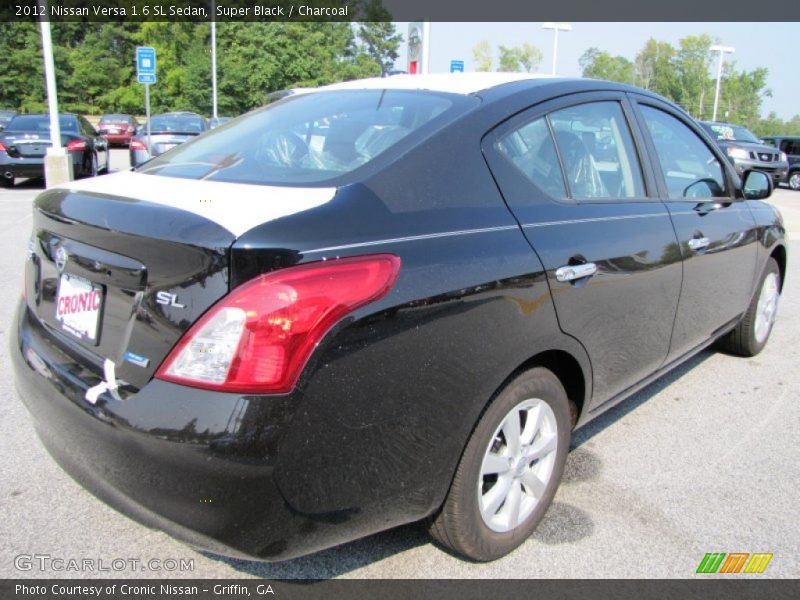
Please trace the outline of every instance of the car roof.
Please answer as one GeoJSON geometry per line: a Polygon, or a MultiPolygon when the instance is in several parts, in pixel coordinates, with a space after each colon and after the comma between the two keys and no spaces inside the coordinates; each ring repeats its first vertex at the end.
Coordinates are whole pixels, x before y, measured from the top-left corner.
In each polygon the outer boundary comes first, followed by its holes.
{"type": "Polygon", "coordinates": [[[317,91],[336,90],[377,89],[419,90],[434,91],[467,95],[511,83],[522,81],[535,81],[561,79],[555,76],[525,73],[488,72],[473,72],[469,73],[403,74],[388,77],[379,77],[355,80],[337,83],[317,88],[317,91]]]}

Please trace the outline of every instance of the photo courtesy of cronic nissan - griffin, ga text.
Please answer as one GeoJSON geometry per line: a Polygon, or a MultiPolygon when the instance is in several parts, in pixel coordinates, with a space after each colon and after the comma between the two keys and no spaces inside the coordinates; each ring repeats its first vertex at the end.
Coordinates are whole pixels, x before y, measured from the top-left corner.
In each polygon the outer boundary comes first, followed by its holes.
{"type": "Polygon", "coordinates": [[[11,342],[17,387],[47,450],[75,479],[117,510],[195,546],[226,555],[274,561],[303,555],[410,522],[424,521],[439,544],[475,561],[495,560],[523,543],[547,512],[563,473],[572,431],[714,342],[729,352],[752,357],[766,346],[775,319],[788,259],[781,213],[765,202],[774,185],[767,174],[753,169],[742,180],[715,141],[684,111],[650,92],[609,82],[496,73],[401,75],[300,91],[202,134],[126,172],[60,185],[35,199],[24,286],[11,342]]]}

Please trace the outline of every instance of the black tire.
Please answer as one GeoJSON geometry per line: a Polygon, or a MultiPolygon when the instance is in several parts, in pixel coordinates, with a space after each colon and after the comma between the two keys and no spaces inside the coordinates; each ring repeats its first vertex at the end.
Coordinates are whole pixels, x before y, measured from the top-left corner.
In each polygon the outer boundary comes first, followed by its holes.
{"type": "MultiPolygon", "coordinates": [[[[504,556],[522,544],[531,534],[542,519],[551,503],[560,482],[569,448],[571,429],[571,408],[565,390],[556,376],[545,368],[537,367],[523,373],[506,386],[484,411],[467,444],[455,474],[447,497],[439,513],[430,520],[429,532],[436,541],[455,552],[475,561],[491,561],[504,556]],[[555,419],[555,432],[551,434],[556,440],[552,470],[540,496],[536,499],[530,514],[509,531],[499,532],[489,527],[481,514],[479,495],[487,484],[481,471],[485,456],[501,440],[498,429],[521,403],[531,399],[541,400],[549,406],[555,419]]],[[[504,511],[505,501],[499,507],[504,511]]]]}
{"type": "Polygon", "coordinates": [[[787,178],[787,182],[790,188],[795,191],[800,191],[800,170],[797,170],[790,172],[787,178]]]}
{"type": "Polygon", "coordinates": [[[0,176],[0,188],[12,188],[14,185],[14,178],[8,178],[4,176],[0,176]]]}
{"type": "Polygon", "coordinates": [[[746,312],[741,320],[733,330],[721,340],[721,345],[724,350],[734,354],[746,357],[751,357],[760,353],[768,342],[774,322],[774,310],[766,332],[766,337],[762,335],[760,340],[756,330],[757,320],[759,309],[759,301],[762,295],[767,279],[774,276],[778,291],[775,308],[777,307],[781,285],[780,269],[775,259],[769,258],[760,279],[756,291],[746,312]]]}
{"type": "Polygon", "coordinates": [[[97,176],[98,172],[97,166],[98,167],[97,157],[94,153],[90,153],[88,160],[84,161],[82,172],[82,177],[88,178],[97,176]]]}

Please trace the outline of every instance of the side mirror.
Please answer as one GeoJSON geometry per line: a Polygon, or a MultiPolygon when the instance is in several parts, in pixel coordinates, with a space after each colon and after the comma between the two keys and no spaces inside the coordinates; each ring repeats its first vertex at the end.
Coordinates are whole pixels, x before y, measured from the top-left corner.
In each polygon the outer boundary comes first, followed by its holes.
{"type": "Polygon", "coordinates": [[[773,185],[770,176],[761,171],[751,171],[746,174],[743,186],[743,194],[746,199],[751,200],[759,200],[769,198],[773,190],[773,185]]]}

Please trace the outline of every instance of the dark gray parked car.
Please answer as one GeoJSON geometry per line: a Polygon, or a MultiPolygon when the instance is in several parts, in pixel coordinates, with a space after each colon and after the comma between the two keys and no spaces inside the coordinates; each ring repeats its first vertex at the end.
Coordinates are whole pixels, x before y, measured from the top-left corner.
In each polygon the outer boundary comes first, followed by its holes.
{"type": "Polygon", "coordinates": [[[786,177],[788,166],[786,155],[775,149],[764,144],[758,137],[743,126],[721,122],[700,122],[701,126],[709,133],[725,153],[742,179],[751,171],[755,170],[764,172],[770,175],[776,187],[786,177]]]}
{"type": "Polygon", "coordinates": [[[140,125],[130,143],[130,166],[137,166],[208,130],[208,123],[205,118],[198,114],[191,112],[172,112],[153,116],[150,120],[151,148],[148,150],[147,129],[147,124],[140,125]]]}
{"type": "Polygon", "coordinates": [[[788,171],[783,182],[788,184],[790,188],[796,191],[800,191],[800,136],[770,136],[763,138],[764,143],[777,149],[786,155],[788,163],[788,171]]]}

